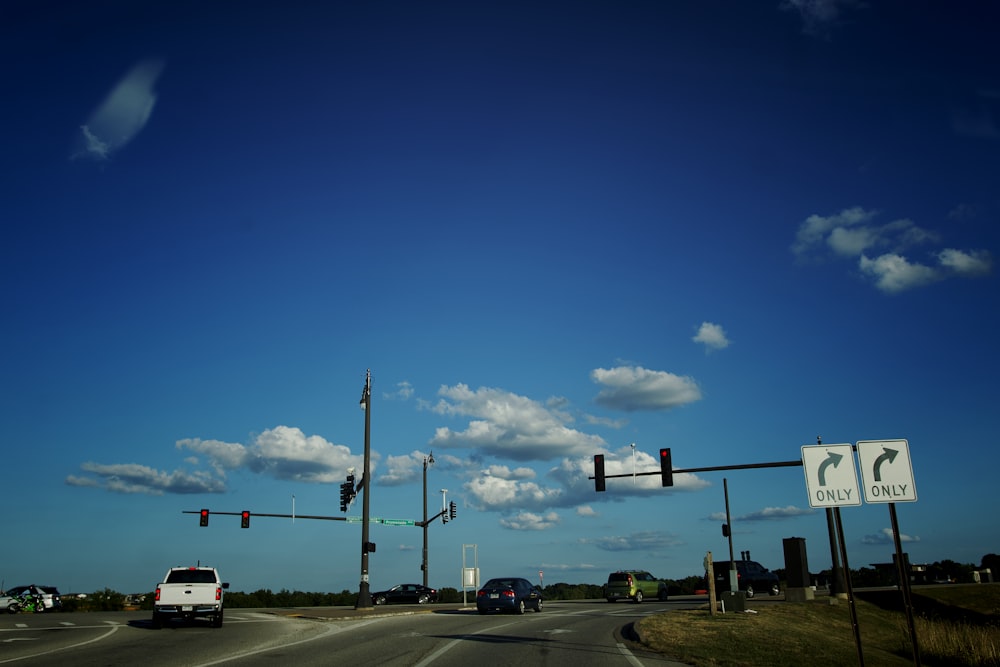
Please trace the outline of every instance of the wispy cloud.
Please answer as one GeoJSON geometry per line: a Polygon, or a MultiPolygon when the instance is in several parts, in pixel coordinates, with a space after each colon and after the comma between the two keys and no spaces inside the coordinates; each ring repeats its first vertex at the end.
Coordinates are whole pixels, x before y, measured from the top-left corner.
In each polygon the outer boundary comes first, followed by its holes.
{"type": "Polygon", "coordinates": [[[580,539],[581,544],[592,545],[602,550],[615,552],[626,551],[633,551],[651,553],[661,552],[666,549],[683,544],[682,540],[674,535],[661,531],[643,531],[627,535],[580,539]]]}
{"type": "Polygon", "coordinates": [[[985,250],[961,250],[953,248],[924,252],[927,263],[912,259],[908,256],[916,247],[940,243],[940,237],[936,232],[919,227],[909,219],[900,219],[884,224],[876,224],[877,211],[854,207],[829,216],[811,215],[799,225],[791,250],[800,264],[811,264],[837,259],[857,260],[858,274],[871,280],[878,290],[887,293],[896,293],[937,282],[952,277],[977,277],[987,275],[992,272],[992,256],[985,250]]]}
{"type": "Polygon", "coordinates": [[[138,493],[150,495],[179,494],[221,493],[226,491],[225,481],[205,471],[190,472],[179,470],[168,472],[160,471],[148,466],[133,463],[119,464],[102,464],[87,462],[80,466],[83,471],[91,473],[93,477],[68,476],[65,482],[71,486],[100,488],[117,493],[133,494],[138,493]]]}
{"type": "Polygon", "coordinates": [[[705,321],[701,324],[696,335],[692,339],[694,342],[705,345],[706,351],[719,350],[726,348],[731,344],[722,326],[717,324],[705,321]]]}
{"type": "Polygon", "coordinates": [[[701,399],[701,392],[697,384],[692,378],[680,376],[664,371],[649,370],[638,366],[622,366],[609,369],[598,368],[591,372],[591,379],[596,383],[604,386],[595,399],[597,403],[603,406],[628,412],[635,411],[652,411],[669,410],[701,399]]]}
{"type": "Polygon", "coordinates": [[[165,65],[161,60],[144,60],[135,65],[114,87],[103,102],[90,116],[81,129],[78,149],[73,156],[77,158],[88,158],[102,161],[106,160],[129,143],[145,126],[149,120],[157,99],[154,87],[165,65]]]}
{"type": "Polygon", "coordinates": [[[800,16],[803,26],[803,32],[808,35],[819,36],[825,35],[830,28],[838,24],[845,9],[859,6],[858,0],[783,0],[778,7],[783,10],[796,12],[800,16]]]}
{"type": "MultiPolygon", "coordinates": [[[[875,545],[885,545],[894,543],[892,528],[883,528],[880,532],[873,534],[865,535],[861,540],[862,544],[875,545]]],[[[900,542],[916,542],[920,541],[920,536],[911,536],[900,533],[900,542]]]]}
{"type": "MultiPolygon", "coordinates": [[[[790,505],[783,507],[766,507],[760,510],[735,517],[731,517],[732,521],[737,522],[752,522],[780,520],[802,516],[815,514],[815,510],[811,508],[802,508],[790,505]]],[[[717,512],[710,515],[708,518],[714,521],[725,521],[726,517],[725,513],[717,512]]]]}

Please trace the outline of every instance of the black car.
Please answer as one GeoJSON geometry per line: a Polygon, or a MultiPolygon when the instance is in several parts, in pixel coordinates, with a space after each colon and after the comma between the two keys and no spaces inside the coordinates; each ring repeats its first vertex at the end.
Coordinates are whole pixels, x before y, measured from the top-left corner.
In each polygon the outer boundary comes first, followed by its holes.
{"type": "Polygon", "coordinates": [[[741,560],[737,561],[713,561],[716,591],[717,595],[722,592],[731,590],[730,575],[731,563],[735,563],[736,569],[738,590],[745,591],[747,598],[751,598],[758,592],[766,592],[773,596],[778,595],[780,591],[779,580],[777,576],[757,562],[748,560],[741,560]]]}
{"type": "Polygon", "coordinates": [[[372,600],[375,605],[398,603],[426,604],[438,601],[438,590],[418,584],[401,584],[391,588],[386,591],[372,593],[372,600]]]}
{"type": "Polygon", "coordinates": [[[518,614],[523,614],[527,606],[538,612],[542,611],[543,600],[541,591],[527,580],[522,578],[495,578],[487,581],[477,592],[477,609],[480,614],[485,614],[491,611],[507,611],[518,614]]]}

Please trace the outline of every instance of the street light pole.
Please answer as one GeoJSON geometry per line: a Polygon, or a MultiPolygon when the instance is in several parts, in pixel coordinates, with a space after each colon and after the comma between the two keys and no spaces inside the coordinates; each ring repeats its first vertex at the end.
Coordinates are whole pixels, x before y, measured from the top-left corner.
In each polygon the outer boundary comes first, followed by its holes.
{"type": "Polygon", "coordinates": [[[364,495],[363,499],[361,551],[361,577],[359,594],[355,609],[373,609],[369,580],[369,513],[370,499],[369,495],[370,483],[370,456],[371,392],[371,373],[369,368],[366,375],[366,381],[360,404],[365,413],[364,454],[362,489],[364,495]]]}
{"type": "Polygon", "coordinates": [[[423,459],[423,542],[422,563],[421,568],[423,575],[423,586],[428,588],[428,525],[427,502],[427,471],[428,465],[434,463],[433,452],[423,459]]]}

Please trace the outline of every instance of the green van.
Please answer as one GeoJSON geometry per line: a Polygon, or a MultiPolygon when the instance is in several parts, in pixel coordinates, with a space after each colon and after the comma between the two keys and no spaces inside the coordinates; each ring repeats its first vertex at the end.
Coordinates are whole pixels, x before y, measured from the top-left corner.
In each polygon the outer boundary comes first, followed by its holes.
{"type": "Polygon", "coordinates": [[[645,597],[657,598],[662,601],[667,600],[668,594],[666,582],[657,579],[647,571],[633,570],[624,570],[611,573],[604,588],[604,596],[608,602],[614,602],[620,599],[630,599],[640,604],[645,597]]]}

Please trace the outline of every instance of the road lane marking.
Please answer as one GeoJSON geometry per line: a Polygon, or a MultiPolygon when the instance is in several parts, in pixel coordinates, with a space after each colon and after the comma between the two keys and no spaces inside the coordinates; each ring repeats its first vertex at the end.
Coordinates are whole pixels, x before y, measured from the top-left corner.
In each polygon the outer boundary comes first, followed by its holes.
{"type": "Polygon", "coordinates": [[[123,626],[119,625],[115,625],[104,634],[89,640],[75,644],[50,650],[5,660],[0,660],[0,664],[9,663],[38,657],[77,648],[83,646],[103,640],[117,632],[123,626]]]}

